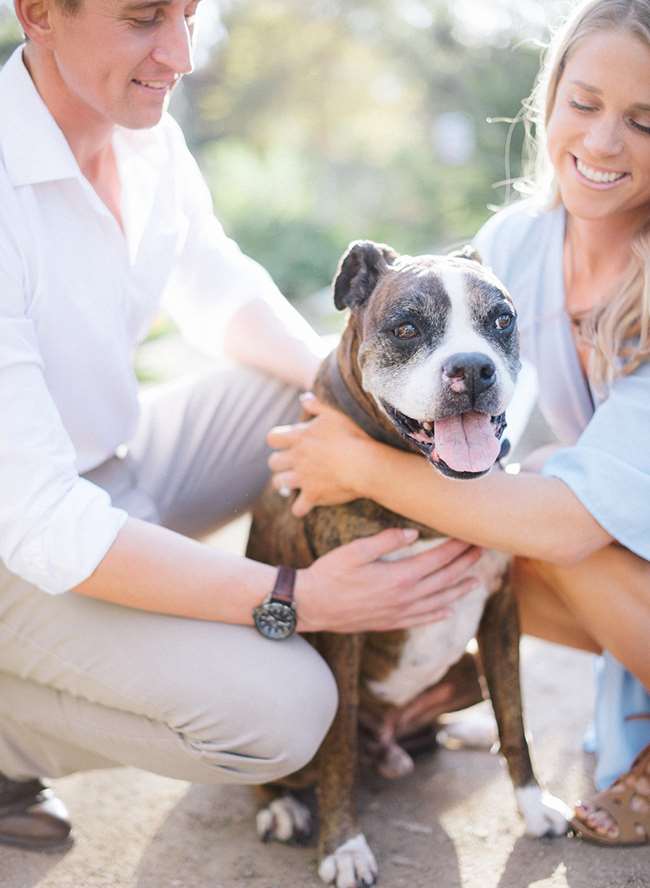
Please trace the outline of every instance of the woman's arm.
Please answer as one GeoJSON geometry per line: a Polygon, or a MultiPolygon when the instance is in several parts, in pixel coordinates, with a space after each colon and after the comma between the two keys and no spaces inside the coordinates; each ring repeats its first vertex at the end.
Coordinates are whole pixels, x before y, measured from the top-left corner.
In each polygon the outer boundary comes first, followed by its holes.
{"type": "Polygon", "coordinates": [[[339,503],[362,497],[372,499],[390,510],[432,527],[444,533],[479,545],[559,564],[573,563],[611,542],[611,537],[563,482],[555,478],[525,473],[516,476],[497,471],[474,481],[456,481],[443,477],[419,455],[406,453],[371,440],[345,416],[311,397],[303,400],[305,407],[317,417],[312,422],[272,430],[268,438],[270,445],[281,450],[271,456],[269,463],[274,472],[274,485],[302,489],[294,505],[294,514],[304,515],[315,505],[339,503]]]}

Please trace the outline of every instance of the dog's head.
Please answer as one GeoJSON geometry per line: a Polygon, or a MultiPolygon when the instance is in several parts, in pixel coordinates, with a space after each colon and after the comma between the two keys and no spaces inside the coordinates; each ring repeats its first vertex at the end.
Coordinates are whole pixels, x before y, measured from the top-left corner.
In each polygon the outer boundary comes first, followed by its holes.
{"type": "Polygon", "coordinates": [[[366,241],[352,243],[341,260],[334,284],[335,307],[351,309],[358,343],[358,360],[362,387],[375,401],[399,433],[420,450],[441,473],[456,478],[474,478],[486,473],[498,458],[505,422],[504,411],[511,397],[520,364],[515,306],[505,288],[470,248],[445,256],[400,256],[388,246],[366,241]]]}

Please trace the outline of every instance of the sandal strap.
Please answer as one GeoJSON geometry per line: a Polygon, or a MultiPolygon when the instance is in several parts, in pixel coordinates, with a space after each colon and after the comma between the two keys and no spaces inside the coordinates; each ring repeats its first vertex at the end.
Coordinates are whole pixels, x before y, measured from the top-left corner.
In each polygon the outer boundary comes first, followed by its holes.
{"type": "Polygon", "coordinates": [[[641,750],[632,763],[631,767],[627,773],[636,775],[638,774],[650,778],[650,743],[645,748],[641,750]]]}

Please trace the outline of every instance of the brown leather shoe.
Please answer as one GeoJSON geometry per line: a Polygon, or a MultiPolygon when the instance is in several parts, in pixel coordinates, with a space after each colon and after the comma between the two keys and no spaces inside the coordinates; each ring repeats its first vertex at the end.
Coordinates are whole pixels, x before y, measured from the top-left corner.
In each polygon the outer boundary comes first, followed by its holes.
{"type": "Polygon", "coordinates": [[[36,850],[49,850],[66,846],[69,842],[71,827],[66,808],[50,789],[37,779],[26,781],[12,781],[0,774],[0,843],[36,850]]]}

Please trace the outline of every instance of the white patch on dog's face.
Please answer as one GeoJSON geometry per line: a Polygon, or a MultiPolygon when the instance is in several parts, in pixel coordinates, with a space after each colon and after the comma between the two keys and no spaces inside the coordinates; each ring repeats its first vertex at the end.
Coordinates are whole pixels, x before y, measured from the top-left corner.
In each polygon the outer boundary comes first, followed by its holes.
{"type": "Polygon", "coordinates": [[[383,399],[404,414],[419,421],[431,420],[454,413],[449,394],[443,387],[443,365],[452,355],[464,353],[481,354],[493,362],[496,369],[496,381],[490,394],[488,411],[493,415],[502,413],[513,394],[517,366],[509,365],[503,351],[487,338],[484,326],[480,323],[481,307],[487,310],[489,298],[481,288],[483,281],[494,289],[501,289],[501,285],[486,272],[479,277],[468,265],[442,261],[436,270],[439,283],[447,298],[447,306],[441,307],[439,297],[435,306],[438,323],[445,332],[437,342],[426,343],[414,353],[408,363],[380,369],[374,361],[368,361],[363,373],[364,388],[378,400],[383,399]]]}
{"type": "MultiPolygon", "coordinates": [[[[485,302],[482,291],[473,291],[471,274],[462,269],[452,267],[441,270],[441,279],[451,302],[451,308],[444,340],[432,355],[427,370],[432,378],[440,382],[443,378],[443,364],[454,355],[472,353],[483,355],[494,363],[496,370],[496,379],[493,398],[489,411],[494,415],[502,413],[509,402],[514,391],[514,379],[510,369],[506,363],[503,352],[490,341],[483,326],[477,322],[477,303],[485,302]]],[[[444,409],[440,402],[445,400],[444,392],[438,398],[437,411],[444,409]]]]}

